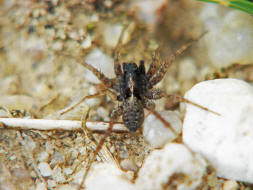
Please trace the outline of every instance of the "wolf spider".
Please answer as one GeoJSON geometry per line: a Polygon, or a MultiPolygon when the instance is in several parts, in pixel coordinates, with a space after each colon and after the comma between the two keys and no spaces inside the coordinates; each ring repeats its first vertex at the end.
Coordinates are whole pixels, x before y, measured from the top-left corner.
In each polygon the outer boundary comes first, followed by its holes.
{"type": "Polygon", "coordinates": [[[62,112],[61,115],[71,110],[85,100],[106,94],[107,94],[115,100],[119,101],[120,105],[111,112],[111,120],[108,128],[103,137],[98,144],[88,165],[82,181],[79,187],[81,189],[86,178],[89,170],[97,155],[104,143],[106,138],[108,137],[112,130],[114,121],[115,123],[121,115],[124,125],[128,128],[131,133],[133,133],[141,127],[144,121],[144,109],[146,109],[155,115],[163,124],[174,132],[170,125],[160,114],[155,111],[155,103],[151,100],[156,100],[162,98],[168,98],[172,101],[189,103],[202,109],[217,114],[217,113],[182,97],[174,95],[168,95],[160,89],[154,89],[154,86],[162,80],[169,66],[175,58],[188,48],[195,40],[184,45],[172,55],[171,55],[167,61],[162,62],[159,57],[159,50],[155,52],[150,66],[147,72],[144,65],[144,61],[140,61],[139,65],[133,62],[120,64],[119,59],[119,55],[117,52],[114,61],[114,71],[117,77],[112,79],[107,78],[104,74],[85,62],[80,63],[93,73],[103,84],[106,88],[100,92],[95,94],[83,97],[79,102],[62,112]]]}

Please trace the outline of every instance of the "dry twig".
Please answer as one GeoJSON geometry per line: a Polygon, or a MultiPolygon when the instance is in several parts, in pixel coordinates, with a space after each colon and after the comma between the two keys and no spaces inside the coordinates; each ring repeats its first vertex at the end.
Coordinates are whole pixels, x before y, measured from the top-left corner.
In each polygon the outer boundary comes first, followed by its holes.
{"type": "MultiPolygon", "coordinates": [[[[63,130],[72,131],[76,130],[81,131],[81,122],[79,121],[67,120],[54,120],[38,119],[8,118],[0,118],[1,128],[13,129],[32,130],[63,130]]],[[[95,121],[87,121],[86,125],[88,130],[97,131],[106,131],[109,126],[109,122],[95,121]]],[[[127,132],[128,130],[122,123],[118,122],[114,124],[113,131],[123,132],[127,132]]]]}

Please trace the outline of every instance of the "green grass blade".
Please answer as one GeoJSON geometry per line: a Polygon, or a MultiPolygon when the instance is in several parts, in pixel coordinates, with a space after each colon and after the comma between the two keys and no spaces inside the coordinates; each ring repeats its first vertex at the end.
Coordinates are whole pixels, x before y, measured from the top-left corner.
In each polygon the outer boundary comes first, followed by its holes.
{"type": "Polygon", "coordinates": [[[197,0],[200,1],[214,3],[222,5],[233,8],[238,9],[242,11],[246,12],[250,14],[253,14],[253,3],[249,1],[245,0],[197,0]]]}

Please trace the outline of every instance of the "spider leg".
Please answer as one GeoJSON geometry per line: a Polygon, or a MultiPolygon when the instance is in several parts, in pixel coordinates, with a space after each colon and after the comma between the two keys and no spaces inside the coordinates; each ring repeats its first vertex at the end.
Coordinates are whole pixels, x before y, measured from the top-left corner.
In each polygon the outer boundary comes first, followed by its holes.
{"type": "Polygon", "coordinates": [[[110,79],[103,74],[103,73],[99,71],[95,68],[89,64],[83,61],[84,62],[79,63],[81,64],[93,73],[107,88],[112,88],[114,85],[114,83],[112,79],[110,79]]]}
{"type": "Polygon", "coordinates": [[[125,30],[126,32],[127,25],[124,25],[123,27],[117,43],[114,49],[113,53],[115,57],[114,60],[114,71],[117,77],[122,76],[123,73],[122,72],[121,65],[119,61],[120,55],[119,49],[121,49],[122,43],[122,41],[124,36],[125,30]]]}
{"type": "MultiPolygon", "coordinates": [[[[159,82],[160,82],[166,73],[169,65],[175,60],[175,58],[181,54],[195,42],[196,41],[192,41],[182,46],[172,55],[171,55],[167,61],[163,62],[161,66],[159,68],[153,75],[150,80],[150,82],[151,88],[159,82]]],[[[153,70],[152,72],[154,72],[153,70]]]]}
{"type": "Polygon", "coordinates": [[[221,116],[221,114],[211,110],[203,106],[192,101],[185,98],[181,97],[177,95],[165,95],[164,97],[168,98],[169,100],[176,103],[179,102],[183,102],[191,104],[201,109],[212,113],[216,115],[221,116]]]}
{"type": "Polygon", "coordinates": [[[201,109],[212,113],[220,116],[220,114],[207,108],[196,103],[192,101],[177,95],[168,95],[162,91],[158,89],[153,89],[155,90],[150,90],[145,96],[149,99],[153,99],[168,98],[168,100],[175,104],[175,103],[179,102],[183,102],[191,104],[201,109]]]}
{"type": "Polygon", "coordinates": [[[92,137],[91,136],[87,131],[88,131],[86,124],[86,123],[89,116],[90,108],[89,106],[85,114],[85,115],[82,116],[81,121],[81,128],[83,132],[85,135],[86,136],[88,137],[91,142],[91,138],[92,139],[94,138],[92,137]]]}
{"type": "Polygon", "coordinates": [[[85,96],[80,100],[78,102],[71,106],[66,108],[59,113],[61,115],[62,115],[72,110],[77,106],[83,102],[84,101],[88,99],[94,98],[100,96],[107,94],[108,95],[113,99],[115,100],[117,99],[117,95],[112,91],[108,89],[103,89],[105,90],[101,90],[100,92],[90,95],[85,96]]]}
{"type": "Polygon", "coordinates": [[[117,77],[122,76],[123,73],[122,72],[121,65],[119,61],[120,54],[119,51],[116,51],[114,61],[114,71],[117,77]]]}
{"type": "Polygon", "coordinates": [[[181,54],[195,42],[196,42],[202,38],[207,32],[205,32],[201,34],[197,39],[193,39],[192,41],[187,43],[179,48],[175,53],[171,55],[167,61],[163,62],[163,63],[156,72],[152,71],[155,73],[151,76],[150,83],[150,89],[159,82],[161,81],[167,71],[168,67],[175,59],[175,58],[181,54]]]}
{"type": "Polygon", "coordinates": [[[164,126],[168,128],[176,135],[178,133],[175,131],[176,130],[172,128],[171,124],[162,117],[157,111],[153,110],[150,112],[157,117],[164,125],[164,126]]]}
{"type": "Polygon", "coordinates": [[[121,105],[119,106],[112,111],[110,116],[112,119],[113,120],[117,120],[123,113],[123,106],[121,105]]]}
{"type": "Polygon", "coordinates": [[[87,177],[87,176],[92,164],[95,160],[97,155],[101,149],[107,137],[111,134],[113,127],[113,125],[120,115],[122,115],[123,107],[121,106],[119,106],[112,112],[111,117],[112,120],[110,121],[109,126],[105,133],[103,137],[98,144],[95,151],[93,153],[92,157],[87,166],[86,170],[84,174],[81,182],[79,186],[78,190],[81,190],[82,187],[87,177]]]}
{"type": "MultiPolygon", "coordinates": [[[[62,56],[69,57],[77,61],[78,61],[78,63],[82,65],[92,72],[107,88],[112,88],[114,84],[114,80],[107,77],[101,72],[95,68],[91,65],[85,62],[86,61],[80,61],[82,60],[78,59],[72,55],[68,54],[62,54],[62,53],[58,56],[62,56]]],[[[57,55],[60,54],[56,52],[57,55]]]]}
{"type": "Polygon", "coordinates": [[[156,49],[156,50],[152,58],[152,61],[148,71],[147,74],[148,79],[150,79],[155,73],[159,67],[160,64],[161,66],[160,52],[160,48],[156,49]]]}
{"type": "Polygon", "coordinates": [[[162,91],[158,89],[152,89],[148,91],[145,95],[146,98],[156,100],[157,99],[159,99],[165,96],[163,95],[166,94],[162,91]]]}
{"type": "Polygon", "coordinates": [[[175,130],[172,127],[169,122],[164,119],[156,110],[155,112],[155,103],[153,101],[146,99],[144,105],[144,107],[148,110],[154,115],[163,123],[165,127],[169,128],[174,134],[177,134],[175,130]]]}

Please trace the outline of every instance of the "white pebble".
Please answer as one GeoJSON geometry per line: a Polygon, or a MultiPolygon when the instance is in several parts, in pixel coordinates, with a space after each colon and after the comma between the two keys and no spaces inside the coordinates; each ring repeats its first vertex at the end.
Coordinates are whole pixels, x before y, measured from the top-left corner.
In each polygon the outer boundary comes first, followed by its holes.
{"type": "Polygon", "coordinates": [[[70,168],[64,168],[63,171],[66,175],[71,175],[73,172],[74,171],[70,168]]]}
{"type": "Polygon", "coordinates": [[[14,174],[12,175],[16,177],[20,180],[25,180],[30,179],[30,175],[28,170],[23,168],[15,168],[17,169],[13,170],[12,174],[14,174]]]}
{"type": "Polygon", "coordinates": [[[46,190],[47,189],[46,184],[42,183],[38,183],[36,186],[36,190],[46,190]]]}
{"type": "Polygon", "coordinates": [[[133,161],[134,160],[128,159],[123,159],[120,163],[120,165],[124,170],[137,172],[138,169],[137,166],[133,161]]]}
{"type": "Polygon", "coordinates": [[[99,15],[97,14],[92,14],[89,19],[90,19],[91,22],[98,22],[99,20],[99,15]]]}
{"type": "Polygon", "coordinates": [[[16,159],[17,158],[14,154],[13,156],[10,156],[9,159],[10,160],[12,161],[16,159]]]}
{"type": "Polygon", "coordinates": [[[234,63],[245,64],[252,63],[253,59],[252,48],[253,50],[253,17],[250,15],[241,11],[236,10],[228,11],[224,8],[220,6],[207,4],[209,5],[205,5],[200,16],[204,23],[208,32],[204,39],[207,45],[208,55],[213,65],[219,67],[223,67],[228,66],[234,63]]]}
{"type": "Polygon", "coordinates": [[[57,188],[57,190],[75,190],[78,188],[73,185],[69,184],[59,185],[58,183],[57,188]]]}
{"type": "Polygon", "coordinates": [[[154,190],[152,189],[158,190],[166,188],[167,189],[175,189],[182,190],[186,190],[196,189],[196,187],[200,185],[202,181],[202,177],[205,172],[206,168],[206,162],[199,156],[194,154],[190,151],[184,145],[180,144],[172,143],[168,143],[163,149],[159,150],[154,150],[146,159],[142,167],[139,172],[136,182],[137,189],[154,190]]]}
{"type": "Polygon", "coordinates": [[[239,186],[237,182],[233,180],[228,180],[224,182],[222,188],[224,190],[237,190],[239,186]]]}
{"type": "Polygon", "coordinates": [[[48,47],[45,39],[41,38],[38,38],[34,36],[35,37],[30,37],[29,40],[25,39],[26,38],[21,38],[19,42],[20,42],[19,44],[22,51],[29,52],[39,51],[43,51],[47,49],[48,47]]]}
{"type": "Polygon", "coordinates": [[[131,22],[125,30],[122,37],[122,42],[119,42],[123,44],[121,45],[125,45],[126,44],[131,40],[132,34],[134,31],[136,27],[136,25],[133,21],[132,24],[131,22]]]}
{"type": "Polygon", "coordinates": [[[53,165],[60,164],[64,163],[65,159],[64,155],[57,151],[56,150],[52,156],[50,164],[53,165]]]}
{"type": "Polygon", "coordinates": [[[137,14],[138,12],[137,16],[139,17],[139,19],[149,24],[154,24],[156,23],[158,19],[157,14],[158,13],[160,8],[164,5],[166,5],[166,0],[147,0],[143,1],[133,1],[132,0],[133,4],[132,6],[136,7],[138,9],[137,14]]]}
{"type": "Polygon", "coordinates": [[[81,46],[82,48],[86,49],[90,47],[91,47],[92,43],[92,39],[91,39],[90,35],[87,35],[85,39],[82,41],[81,46]]]}
{"type": "Polygon", "coordinates": [[[42,176],[47,177],[51,176],[52,174],[52,170],[49,165],[49,164],[45,162],[40,162],[42,163],[39,163],[38,167],[40,171],[42,176]]]}
{"type": "Polygon", "coordinates": [[[127,174],[123,172],[113,164],[98,164],[96,165],[95,165],[91,172],[91,175],[87,177],[86,184],[86,189],[88,190],[107,189],[116,189],[127,190],[131,190],[135,189],[133,184],[129,181],[126,175],[127,174]]]}
{"type": "Polygon", "coordinates": [[[144,123],[143,134],[146,141],[154,148],[160,148],[165,144],[176,139],[179,134],[180,134],[182,127],[182,122],[179,117],[175,112],[169,111],[164,111],[162,112],[157,112],[168,122],[169,122],[172,128],[177,133],[174,133],[171,129],[166,127],[157,117],[152,114],[151,114],[146,118],[144,123]]]}
{"type": "MultiPolygon", "coordinates": [[[[86,56],[85,61],[92,66],[102,72],[109,78],[114,78],[115,76],[114,72],[113,71],[113,59],[102,52],[100,49],[96,48],[95,48],[86,56]]],[[[87,70],[86,74],[85,75],[86,80],[92,83],[100,83],[100,82],[97,78],[91,71],[87,70]]]]}
{"type": "Polygon", "coordinates": [[[52,49],[55,51],[59,51],[63,49],[63,43],[61,41],[57,41],[52,44],[52,49]]]}
{"type": "Polygon", "coordinates": [[[109,24],[105,26],[104,29],[103,35],[105,44],[110,47],[115,47],[117,44],[120,36],[122,32],[123,26],[120,24],[115,24],[113,25],[109,24]]]}
{"type": "Polygon", "coordinates": [[[52,189],[56,187],[56,182],[53,180],[50,179],[48,180],[47,181],[49,189],[52,189]]]}
{"type": "Polygon", "coordinates": [[[253,148],[253,119],[253,87],[249,84],[243,81],[235,79],[219,79],[202,82],[194,86],[184,97],[221,114],[220,116],[214,114],[191,105],[187,104],[185,120],[183,126],[183,141],[194,151],[200,153],[206,157],[216,169],[218,176],[230,179],[253,183],[253,148]]]}
{"type": "Polygon", "coordinates": [[[48,161],[49,155],[47,152],[43,152],[39,154],[38,159],[41,163],[42,162],[48,161]]]}
{"type": "Polygon", "coordinates": [[[45,145],[46,151],[46,152],[51,153],[53,153],[54,149],[53,145],[48,141],[47,141],[45,145]]]}
{"type": "Polygon", "coordinates": [[[58,166],[60,165],[56,165],[53,169],[52,174],[54,181],[58,183],[62,183],[65,182],[65,178],[60,167],[58,166]]]}
{"type": "Polygon", "coordinates": [[[70,38],[77,41],[78,40],[80,40],[80,37],[77,31],[70,31],[69,36],[70,38]]]}
{"type": "Polygon", "coordinates": [[[85,172],[85,170],[82,170],[78,172],[74,175],[74,179],[73,182],[79,184],[82,182],[83,176],[85,172]]]}
{"type": "Polygon", "coordinates": [[[25,141],[25,145],[28,150],[28,151],[32,151],[36,148],[36,144],[30,136],[26,136],[25,141]]]}

